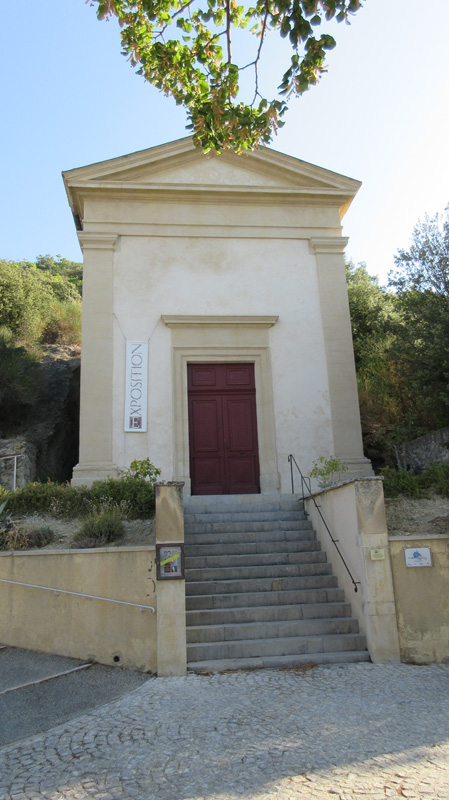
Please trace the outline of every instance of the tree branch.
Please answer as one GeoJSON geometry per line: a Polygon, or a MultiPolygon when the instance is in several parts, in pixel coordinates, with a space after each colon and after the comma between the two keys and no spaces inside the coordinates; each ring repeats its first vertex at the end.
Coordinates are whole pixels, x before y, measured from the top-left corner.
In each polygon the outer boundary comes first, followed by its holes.
{"type": "Polygon", "coordinates": [[[231,50],[231,21],[230,4],[231,0],[226,0],[226,27],[227,49],[228,58],[227,60],[228,64],[232,63],[231,50]]]}
{"type": "Polygon", "coordinates": [[[165,24],[160,31],[155,32],[155,38],[159,38],[159,37],[163,38],[163,36],[166,30],[172,23],[174,19],[178,16],[185,10],[191,6],[194,0],[188,0],[182,7],[172,14],[170,21],[165,24]]]}
{"type": "Polygon", "coordinates": [[[254,62],[255,78],[255,92],[251,107],[253,106],[259,93],[258,88],[258,63],[260,59],[261,53],[262,48],[266,31],[267,22],[268,16],[269,11],[268,0],[265,0],[265,14],[261,30],[261,38],[259,46],[256,57],[254,62]]]}

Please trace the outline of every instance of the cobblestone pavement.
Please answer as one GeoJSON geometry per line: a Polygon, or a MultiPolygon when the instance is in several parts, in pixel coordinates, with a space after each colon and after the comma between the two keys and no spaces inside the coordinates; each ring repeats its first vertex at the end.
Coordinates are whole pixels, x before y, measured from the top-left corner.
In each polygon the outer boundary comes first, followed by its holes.
{"type": "Polygon", "coordinates": [[[402,797],[424,800],[449,800],[449,665],[424,666],[355,664],[299,671],[262,671],[151,680],[122,698],[66,724],[0,750],[0,797],[16,800],[134,800],[230,800],[236,798],[259,800],[346,800],[356,798],[379,800],[402,797]]]}

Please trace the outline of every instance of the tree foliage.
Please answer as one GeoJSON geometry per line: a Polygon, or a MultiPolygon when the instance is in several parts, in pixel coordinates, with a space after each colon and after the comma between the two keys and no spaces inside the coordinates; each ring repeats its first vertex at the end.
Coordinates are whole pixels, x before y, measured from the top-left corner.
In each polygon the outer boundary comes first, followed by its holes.
{"type": "Polygon", "coordinates": [[[438,214],[431,218],[426,217],[415,226],[409,251],[400,250],[395,258],[396,271],[389,274],[389,283],[397,293],[404,322],[401,343],[401,362],[410,392],[414,397],[415,410],[430,427],[447,424],[449,420],[449,206],[444,217],[438,214]]]}
{"type": "Polygon", "coordinates": [[[42,355],[40,346],[53,343],[68,344],[78,343],[80,339],[81,296],[78,287],[81,280],[81,265],[58,258],[54,259],[50,256],[39,256],[35,263],[0,260],[0,437],[26,423],[40,387],[41,374],[39,368],[39,361],[42,355]]]}
{"type": "Polygon", "coordinates": [[[395,258],[395,270],[389,274],[389,288],[379,286],[377,279],[368,275],[365,265],[347,265],[347,279],[363,431],[368,454],[378,465],[383,461],[400,462],[397,444],[449,424],[449,215],[427,218],[415,226],[409,250],[400,250],[395,258]]]}
{"type": "Polygon", "coordinates": [[[409,250],[399,250],[395,258],[395,271],[389,273],[389,283],[400,295],[404,295],[407,291],[416,290],[420,292],[429,291],[440,297],[449,298],[449,205],[444,216],[437,214],[433,217],[426,215],[423,221],[419,221],[414,229],[409,250]]]}
{"type": "Polygon", "coordinates": [[[6,329],[12,336],[15,343],[19,345],[35,345],[46,341],[46,331],[49,325],[55,342],[59,338],[53,334],[59,318],[67,320],[72,315],[74,322],[70,336],[74,335],[79,324],[80,294],[77,287],[78,277],[73,277],[82,266],[73,262],[56,262],[49,256],[39,256],[36,263],[28,262],[0,261],[0,328],[6,329]],[[53,270],[49,267],[53,263],[53,270]]]}
{"type": "Polygon", "coordinates": [[[89,0],[96,7],[99,20],[117,16],[120,25],[123,50],[139,74],[186,108],[195,143],[206,152],[212,149],[218,152],[226,148],[241,152],[269,142],[282,121],[290,95],[300,95],[317,82],[326,70],[325,61],[327,51],[335,46],[335,39],[319,26],[331,21],[344,22],[361,7],[361,0],[256,0],[255,4],[239,5],[237,0],[89,0]],[[263,96],[259,82],[259,68],[264,42],[272,31],[289,40],[292,51],[280,80],[278,97],[270,100],[263,96]],[[254,80],[253,96],[249,102],[243,102],[239,96],[242,74],[247,70],[252,71],[254,80]],[[240,64],[236,57],[235,41],[243,30],[255,37],[240,48],[243,54],[240,64]]]}

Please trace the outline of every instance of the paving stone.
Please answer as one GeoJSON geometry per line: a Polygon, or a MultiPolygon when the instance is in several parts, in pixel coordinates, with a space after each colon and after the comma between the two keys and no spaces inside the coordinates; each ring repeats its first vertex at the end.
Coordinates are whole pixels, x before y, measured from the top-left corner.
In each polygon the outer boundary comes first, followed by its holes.
{"type": "Polygon", "coordinates": [[[51,730],[0,749],[0,800],[157,800],[325,800],[383,800],[401,797],[423,800],[449,800],[449,666],[376,665],[361,663],[308,669],[248,671],[150,680],[122,698],[51,730]]]}

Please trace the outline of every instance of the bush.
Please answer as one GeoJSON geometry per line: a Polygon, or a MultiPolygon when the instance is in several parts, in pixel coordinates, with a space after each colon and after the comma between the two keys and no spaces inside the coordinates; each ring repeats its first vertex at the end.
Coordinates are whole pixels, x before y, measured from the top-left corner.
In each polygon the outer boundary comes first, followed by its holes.
{"type": "Polygon", "coordinates": [[[79,516],[87,512],[86,501],[87,489],[71,487],[70,484],[59,484],[50,481],[46,483],[36,482],[29,483],[21,489],[14,492],[3,492],[8,504],[8,510],[14,514],[24,514],[41,512],[63,517],[79,516]]]}
{"type": "Polygon", "coordinates": [[[432,491],[436,494],[448,498],[449,496],[449,464],[439,463],[441,464],[432,464],[428,466],[419,478],[420,484],[424,489],[428,489],[432,491]]]}
{"type": "Polygon", "coordinates": [[[124,527],[120,512],[116,509],[112,509],[104,512],[95,512],[86,517],[79,532],[74,536],[74,547],[97,547],[116,541],[122,537],[124,533],[124,527]]]}
{"type": "Polygon", "coordinates": [[[386,497],[392,498],[401,495],[419,498],[428,497],[430,493],[445,497],[449,497],[449,464],[431,464],[419,475],[415,474],[413,470],[397,469],[386,467],[380,473],[384,476],[384,493],[386,497]]]}
{"type": "Polygon", "coordinates": [[[161,470],[153,465],[149,458],[142,460],[133,460],[128,469],[120,472],[121,477],[126,477],[143,478],[153,484],[155,483],[161,474],[161,470]]]}
{"type": "Polygon", "coordinates": [[[113,479],[111,478],[94,482],[88,493],[88,498],[89,502],[97,506],[106,500],[113,503],[118,507],[125,502],[128,510],[128,515],[132,518],[145,518],[152,517],[154,513],[155,502],[153,484],[140,477],[134,477],[130,475],[125,475],[119,479],[113,479]]]}
{"type": "Polygon", "coordinates": [[[0,325],[5,326],[10,330],[14,338],[15,344],[35,345],[41,341],[41,336],[47,325],[54,325],[54,317],[73,316],[73,306],[81,307],[81,301],[77,290],[64,274],[53,275],[51,269],[46,271],[32,263],[0,260],[0,325]],[[66,305],[68,311],[63,311],[66,305]]]}
{"type": "Polygon", "coordinates": [[[9,513],[16,514],[48,513],[56,517],[77,517],[91,514],[92,510],[101,511],[115,509],[121,514],[133,518],[151,518],[154,514],[154,486],[143,478],[126,476],[119,479],[107,479],[94,482],[91,488],[81,487],[73,487],[69,484],[59,484],[49,481],[47,483],[35,482],[27,484],[24,488],[12,492],[0,487],[0,501],[7,500],[9,513]]]}
{"type": "Polygon", "coordinates": [[[36,529],[30,529],[26,527],[17,527],[14,523],[9,530],[0,535],[0,549],[9,550],[24,550],[44,547],[52,541],[54,537],[53,531],[47,526],[36,529]]]}
{"type": "Polygon", "coordinates": [[[15,523],[11,519],[8,514],[5,510],[7,504],[7,500],[0,496],[0,550],[8,549],[7,544],[8,538],[11,532],[13,532],[16,528],[15,523]]]}
{"type": "Polygon", "coordinates": [[[384,488],[384,493],[386,497],[393,498],[402,495],[419,498],[420,497],[426,496],[421,487],[419,477],[414,472],[403,469],[397,469],[386,467],[380,472],[384,478],[383,486],[384,488]]]}
{"type": "Polygon", "coordinates": [[[49,318],[42,331],[41,340],[42,344],[80,344],[81,340],[81,304],[73,302],[55,302],[51,307],[49,314],[49,318]]]}

